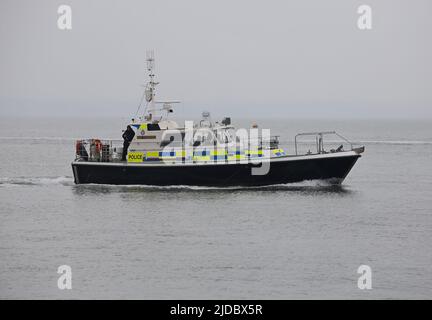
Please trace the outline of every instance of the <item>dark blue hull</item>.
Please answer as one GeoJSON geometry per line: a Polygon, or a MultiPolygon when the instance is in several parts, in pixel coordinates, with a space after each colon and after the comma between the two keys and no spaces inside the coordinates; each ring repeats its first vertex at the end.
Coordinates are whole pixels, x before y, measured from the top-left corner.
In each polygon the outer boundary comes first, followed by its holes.
{"type": "Polygon", "coordinates": [[[271,162],[269,172],[264,175],[251,175],[252,164],[226,164],[222,163],[216,164],[181,165],[114,163],[88,162],[73,162],[72,167],[76,184],[87,184],[144,185],[166,186],[172,185],[209,186],[223,187],[228,186],[257,186],[292,183],[307,180],[329,180],[336,184],[340,184],[348,174],[360,155],[351,151],[348,155],[297,157],[288,157],[271,162]]]}

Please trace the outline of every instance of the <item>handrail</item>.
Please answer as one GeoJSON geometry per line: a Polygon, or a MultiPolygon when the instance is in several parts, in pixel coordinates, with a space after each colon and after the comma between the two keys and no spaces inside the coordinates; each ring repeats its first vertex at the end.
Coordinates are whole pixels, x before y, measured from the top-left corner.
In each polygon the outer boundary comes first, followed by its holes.
{"type": "Polygon", "coordinates": [[[122,146],[120,139],[103,139],[94,138],[90,139],[79,139],[75,141],[76,147],[76,159],[85,159],[85,161],[95,161],[110,162],[112,153],[115,149],[122,146]]]}
{"type": "Polygon", "coordinates": [[[317,148],[317,153],[321,153],[324,151],[323,148],[323,136],[333,134],[337,136],[349,144],[351,148],[351,150],[353,149],[353,145],[348,139],[334,131],[324,131],[320,132],[312,132],[300,133],[296,135],[295,136],[295,152],[298,156],[297,138],[301,136],[315,136],[317,148]]]}

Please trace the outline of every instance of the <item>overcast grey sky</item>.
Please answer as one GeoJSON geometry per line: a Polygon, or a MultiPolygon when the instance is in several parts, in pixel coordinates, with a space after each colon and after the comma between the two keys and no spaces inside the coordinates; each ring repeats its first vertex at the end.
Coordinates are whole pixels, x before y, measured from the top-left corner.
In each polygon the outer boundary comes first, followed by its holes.
{"type": "Polygon", "coordinates": [[[146,81],[145,54],[148,49],[155,49],[157,78],[161,83],[158,88],[158,99],[177,99],[182,100],[181,115],[198,114],[205,108],[216,115],[294,117],[409,117],[432,118],[432,35],[432,1],[371,0],[357,1],[352,0],[228,1],[224,0],[130,1],[84,0],[40,1],[0,0],[0,115],[55,115],[75,116],[114,115],[126,117],[134,115],[142,90],[140,85],[146,81]],[[357,7],[365,3],[372,7],[372,30],[359,30],[357,26],[357,7]],[[62,3],[72,6],[72,30],[62,31],[57,28],[58,8],[62,3]]]}

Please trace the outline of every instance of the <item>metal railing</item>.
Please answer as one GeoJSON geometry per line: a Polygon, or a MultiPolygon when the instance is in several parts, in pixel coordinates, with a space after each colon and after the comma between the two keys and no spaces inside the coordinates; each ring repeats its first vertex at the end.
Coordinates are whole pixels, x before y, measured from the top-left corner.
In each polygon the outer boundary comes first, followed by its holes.
{"type": "MultiPolygon", "coordinates": [[[[76,160],[99,162],[117,162],[121,161],[123,148],[123,140],[91,139],[76,140],[76,160]]],[[[349,145],[352,150],[357,150],[349,140],[335,131],[324,131],[320,132],[312,132],[300,133],[296,135],[294,140],[295,146],[295,155],[299,155],[299,137],[313,136],[315,138],[311,141],[302,141],[305,143],[309,143],[313,142],[316,146],[316,154],[328,153],[328,151],[324,150],[324,136],[333,135],[337,136],[341,140],[342,144],[339,148],[329,150],[330,153],[343,151],[343,144],[345,143],[349,145]]],[[[263,142],[262,137],[258,137],[257,146],[258,150],[267,149],[277,149],[279,144],[279,136],[271,136],[269,141],[263,142]]],[[[305,154],[312,154],[310,150],[305,154]]],[[[221,147],[227,149],[227,145],[221,147]]],[[[248,146],[243,146],[247,149],[248,146]]],[[[225,151],[228,155],[228,150],[225,151]]]]}
{"type": "MultiPolygon", "coordinates": [[[[317,150],[317,154],[326,153],[324,149],[324,138],[323,140],[324,135],[335,135],[345,142],[350,145],[351,150],[353,150],[353,144],[346,138],[334,131],[324,131],[322,132],[316,132],[300,133],[296,135],[294,140],[295,142],[295,152],[297,156],[298,154],[298,137],[305,136],[314,136],[317,150]]],[[[332,152],[342,151],[338,150],[340,147],[339,148],[332,152]]]]}
{"type": "MultiPolygon", "coordinates": [[[[205,150],[208,157],[214,156],[211,152],[216,150],[219,152],[224,151],[223,156],[215,156],[215,161],[219,162],[219,158],[223,158],[228,161],[232,157],[240,159],[243,156],[254,158],[256,152],[256,157],[264,157],[263,149],[277,149],[279,143],[278,136],[272,136],[270,139],[265,141],[260,137],[253,143],[242,146],[242,147],[225,144],[221,146],[212,145],[196,146],[187,147],[183,146],[178,147],[176,146],[171,147],[167,146],[162,147],[158,150],[154,149],[136,151],[135,149],[131,151],[141,153],[146,157],[150,154],[171,153],[176,154],[190,148],[193,155],[191,162],[195,156],[195,151],[205,150]]],[[[93,139],[82,139],[76,141],[76,161],[101,162],[122,162],[123,140],[93,139]]],[[[164,155],[156,157],[152,155],[150,160],[161,160],[172,157],[164,155]]]]}
{"type": "Polygon", "coordinates": [[[95,162],[111,162],[115,161],[120,160],[122,151],[122,140],[91,139],[82,139],[76,141],[76,160],[90,161],[95,162]]]}

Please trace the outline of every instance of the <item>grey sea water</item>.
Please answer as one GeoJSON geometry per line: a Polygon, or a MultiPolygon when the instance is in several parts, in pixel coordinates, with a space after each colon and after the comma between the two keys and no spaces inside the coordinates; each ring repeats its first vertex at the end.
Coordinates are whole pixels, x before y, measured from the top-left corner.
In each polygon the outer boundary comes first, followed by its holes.
{"type": "MultiPolygon", "coordinates": [[[[272,128],[272,134],[282,135],[281,141],[289,153],[293,152],[292,142],[295,132],[317,130],[337,130],[352,140],[366,145],[366,153],[357,163],[341,187],[333,187],[314,181],[288,185],[249,189],[245,188],[218,189],[213,188],[74,185],[70,164],[74,156],[74,139],[86,137],[119,138],[126,121],[119,119],[89,119],[1,118],[0,123],[0,298],[109,299],[113,298],[148,299],[252,299],[357,298],[364,299],[387,298],[430,298],[432,294],[432,122],[416,120],[385,121],[371,120],[261,120],[259,125],[272,128]],[[58,290],[57,285],[57,267],[66,264],[72,267],[72,290],[58,290]],[[372,290],[360,290],[357,286],[357,268],[364,263],[372,268],[372,290]]],[[[251,122],[234,120],[234,124],[247,125],[251,122]]]]}

